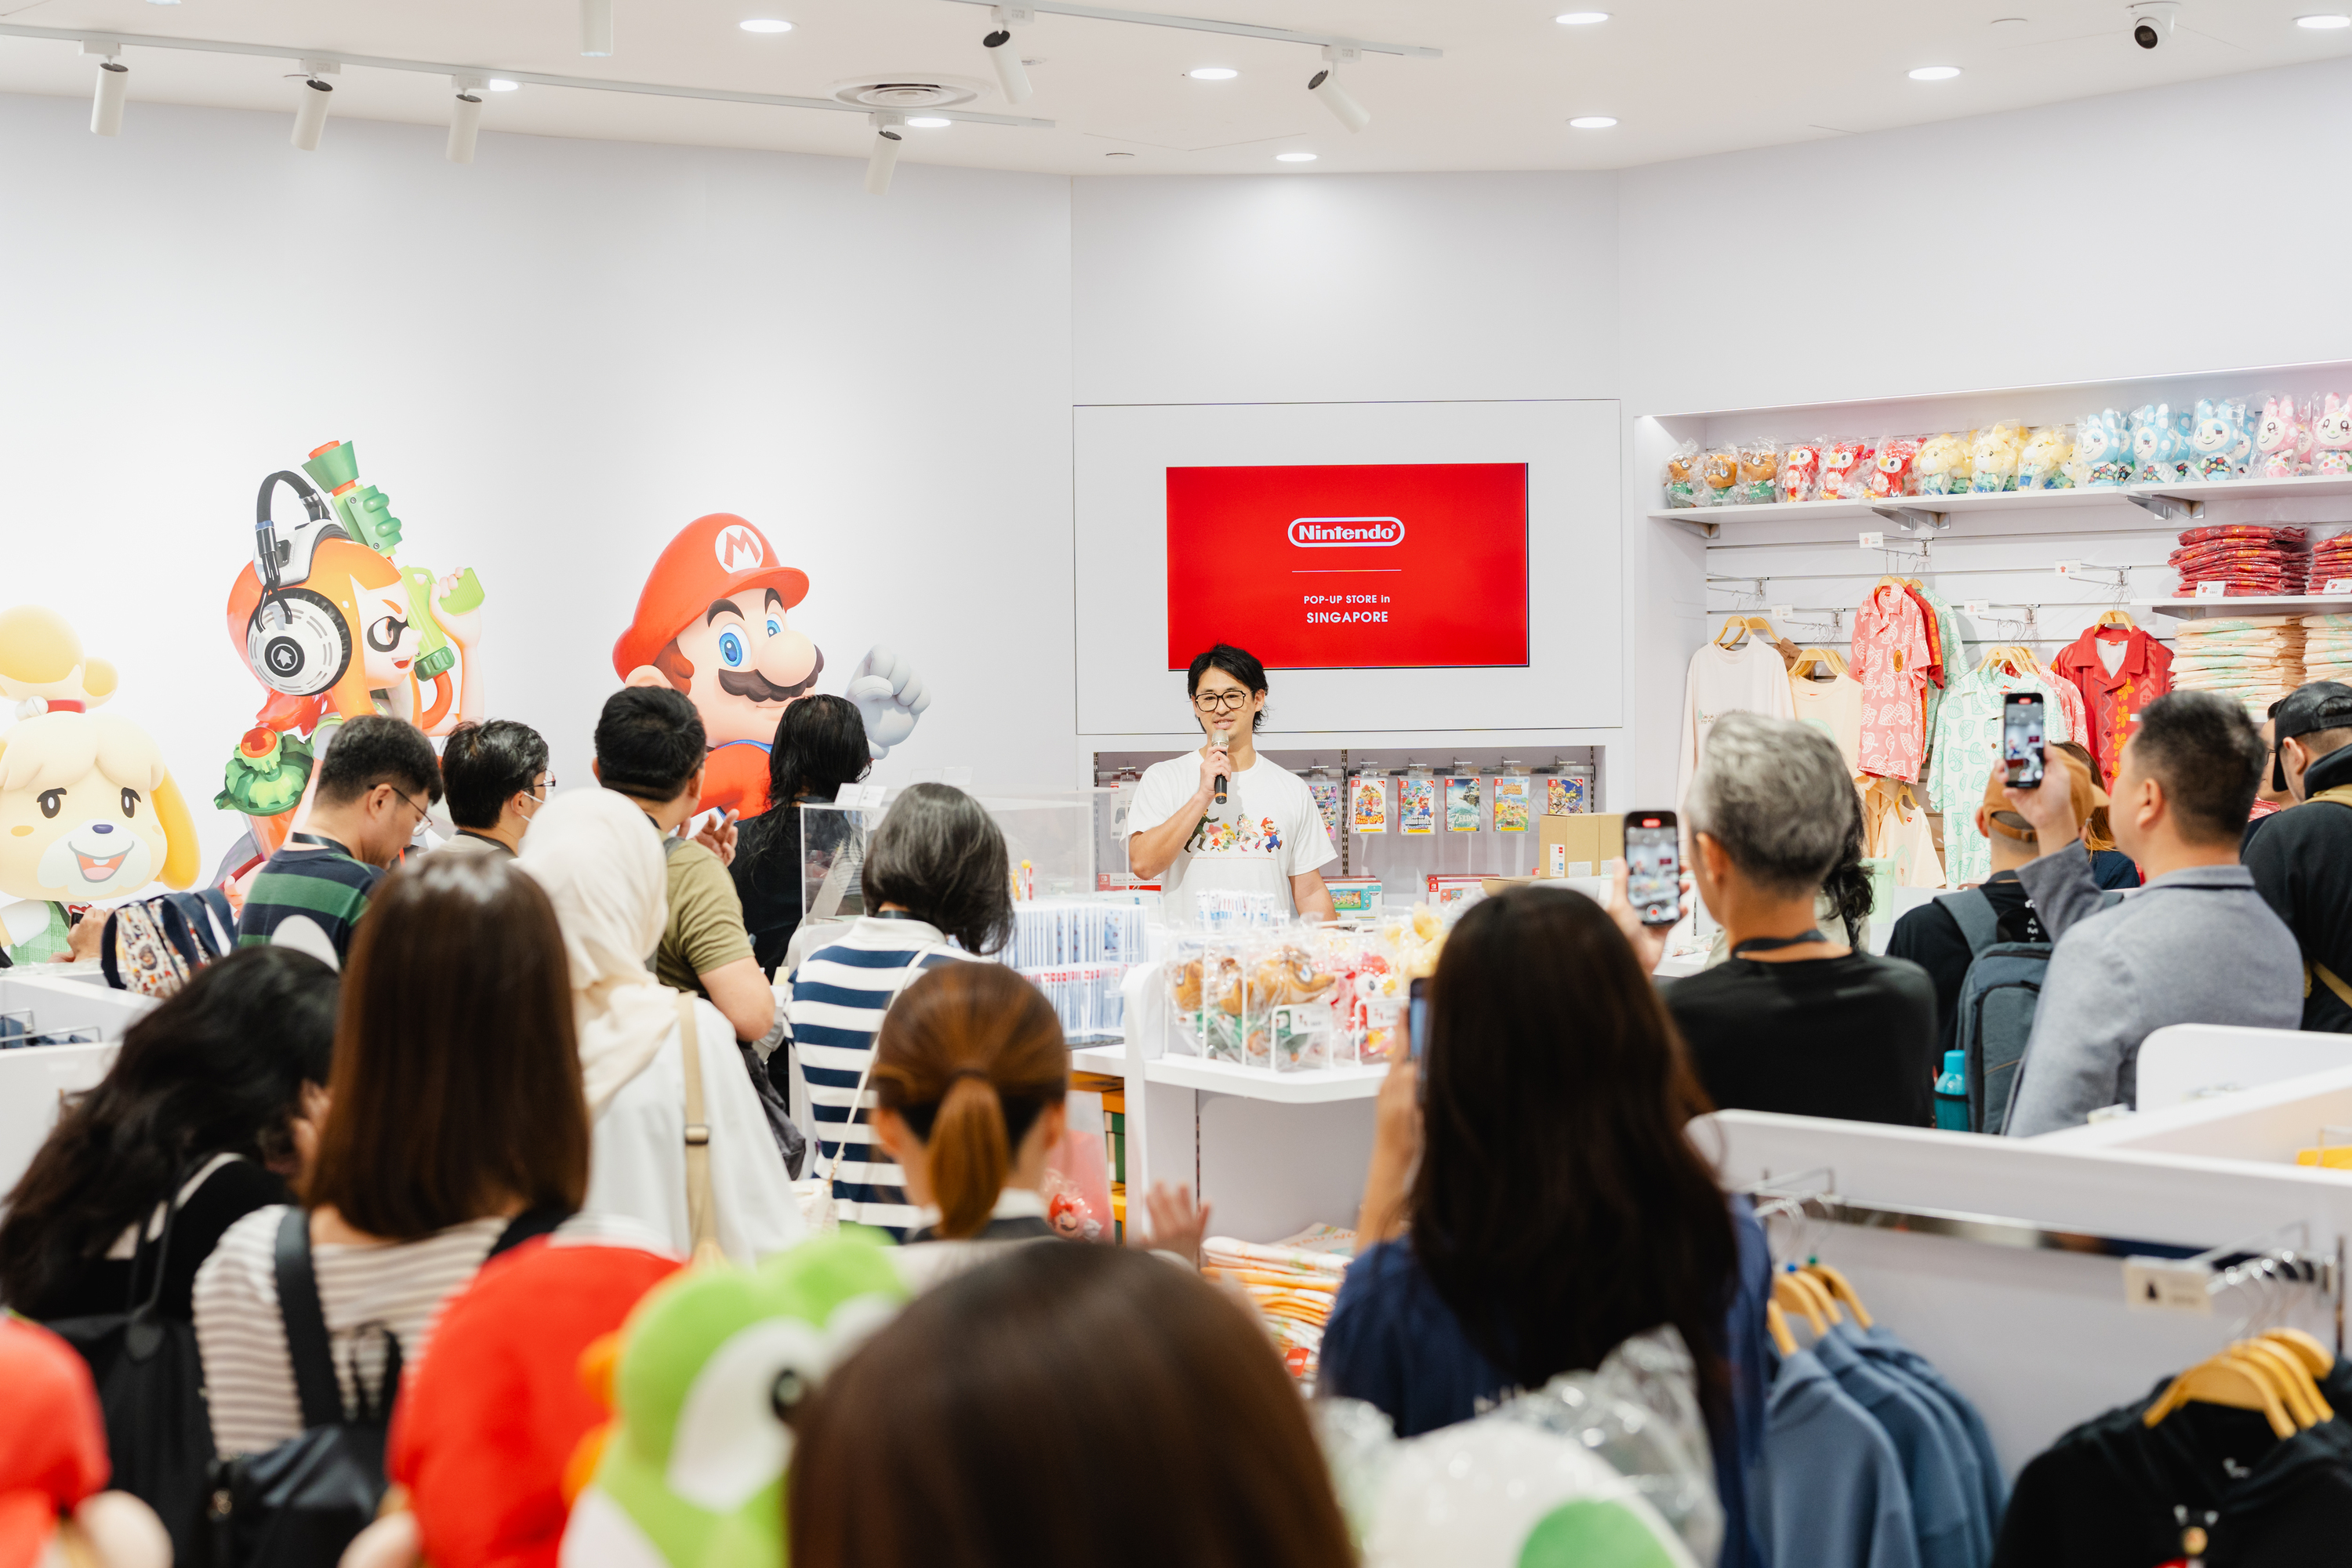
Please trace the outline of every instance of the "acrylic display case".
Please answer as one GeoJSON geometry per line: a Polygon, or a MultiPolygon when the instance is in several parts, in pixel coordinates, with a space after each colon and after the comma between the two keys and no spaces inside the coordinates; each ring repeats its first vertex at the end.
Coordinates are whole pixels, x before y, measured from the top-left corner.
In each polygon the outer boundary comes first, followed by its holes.
{"type": "MultiPolygon", "coordinates": [[[[1015,900],[1034,900],[1094,892],[1097,887],[1099,802],[1106,791],[1081,790],[1001,796],[975,795],[1003,833],[1015,900]]],[[[815,921],[864,914],[861,882],[866,845],[902,791],[866,785],[844,789],[841,801],[802,803],[803,917],[815,921]]]]}

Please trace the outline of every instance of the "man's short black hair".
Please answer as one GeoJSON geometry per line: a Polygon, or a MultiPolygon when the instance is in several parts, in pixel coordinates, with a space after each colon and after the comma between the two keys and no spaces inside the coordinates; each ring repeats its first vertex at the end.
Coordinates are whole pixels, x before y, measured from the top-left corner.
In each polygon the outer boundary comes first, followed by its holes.
{"type": "Polygon", "coordinates": [[[707,735],[697,709],[684,694],[666,687],[625,687],[608,699],[601,711],[594,736],[595,757],[602,786],[659,805],[676,799],[707,760],[707,735]]]}
{"type": "MultiPolygon", "coordinates": [[[[1268,685],[1265,667],[1255,656],[1237,647],[1221,642],[1195,657],[1188,668],[1187,698],[1196,697],[1201,680],[1205,671],[1213,668],[1222,670],[1241,683],[1254,695],[1268,691],[1268,685]]],[[[1261,728],[1265,715],[1262,710],[1253,718],[1253,729],[1261,728]]]]}
{"type": "Polygon", "coordinates": [[[462,722],[446,737],[442,759],[442,774],[452,820],[459,826],[487,831],[496,826],[506,802],[516,794],[530,791],[549,765],[549,747],[541,736],[529,726],[514,721],[493,720],[486,723],[462,722]]]}
{"type": "Polygon", "coordinates": [[[425,796],[428,802],[437,802],[442,796],[440,768],[429,741],[415,726],[399,718],[366,713],[337,727],[318,776],[317,799],[323,805],[342,805],[360,798],[387,782],[409,797],[425,796]]]}
{"type": "Polygon", "coordinates": [[[2130,744],[2138,770],[2158,781],[2187,839],[2201,845],[2235,844],[2243,833],[2268,756],[2257,727],[2241,703],[2210,690],[2176,690],[2149,704],[2139,715],[2130,744]]]}

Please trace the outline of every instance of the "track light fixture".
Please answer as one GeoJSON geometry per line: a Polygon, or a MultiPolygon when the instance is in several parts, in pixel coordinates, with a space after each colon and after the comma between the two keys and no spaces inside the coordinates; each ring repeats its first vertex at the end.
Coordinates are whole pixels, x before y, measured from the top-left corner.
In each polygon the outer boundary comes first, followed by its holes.
{"type": "Polygon", "coordinates": [[[614,17],[613,0],[580,0],[581,55],[586,58],[607,58],[614,54],[614,17]]]}
{"type": "Polygon", "coordinates": [[[320,79],[322,73],[336,68],[331,65],[323,66],[319,62],[304,61],[303,66],[306,75],[298,90],[298,106],[290,142],[298,151],[313,152],[318,148],[331,102],[332,86],[320,79]]]}
{"type": "Polygon", "coordinates": [[[1016,105],[1030,99],[1034,90],[1022,60],[1013,27],[1034,23],[1035,12],[1027,6],[1000,5],[992,11],[996,28],[984,36],[982,43],[1007,103],[1016,105]]]}
{"type": "Polygon", "coordinates": [[[452,78],[455,91],[449,131],[445,154],[446,161],[468,165],[474,162],[482,110],[481,91],[485,83],[479,79],[452,78]]]}
{"type": "Polygon", "coordinates": [[[1308,89],[1350,133],[1360,132],[1370,121],[1370,114],[1339,86],[1335,72],[1341,63],[1355,63],[1360,59],[1360,51],[1351,47],[1326,46],[1321,52],[1328,64],[1311,78],[1307,84],[1308,89]]]}
{"type": "Polygon", "coordinates": [[[127,95],[129,68],[119,61],[119,46],[111,43],[84,43],[84,52],[102,54],[97,73],[90,123],[91,133],[112,138],[120,134],[127,95]]]}
{"type": "Polygon", "coordinates": [[[871,117],[876,134],[866,174],[865,187],[867,193],[877,196],[887,195],[890,185],[898,156],[902,145],[901,117],[894,113],[876,113],[871,117]]]}

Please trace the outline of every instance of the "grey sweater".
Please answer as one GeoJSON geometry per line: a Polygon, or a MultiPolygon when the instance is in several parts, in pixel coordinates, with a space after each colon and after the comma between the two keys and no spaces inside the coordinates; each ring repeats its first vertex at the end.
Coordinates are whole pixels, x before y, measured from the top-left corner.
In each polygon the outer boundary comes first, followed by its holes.
{"type": "Polygon", "coordinates": [[[2106,910],[2080,842],[2026,864],[2018,873],[2054,944],[2006,1131],[2026,1137],[2083,1123],[2090,1111],[2114,1103],[2137,1103],[2137,1057],[2145,1037],[2160,1026],[2189,1023],[2294,1029],[2301,1023],[2304,980],[2295,938],[2260,896],[2247,869],[2238,865],[2191,868],[2160,876],[2106,910]]]}

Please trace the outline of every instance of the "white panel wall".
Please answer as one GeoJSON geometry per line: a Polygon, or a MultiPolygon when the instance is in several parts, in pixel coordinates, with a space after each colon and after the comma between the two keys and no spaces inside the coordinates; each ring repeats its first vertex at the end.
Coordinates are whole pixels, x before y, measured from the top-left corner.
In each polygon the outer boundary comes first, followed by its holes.
{"type": "Polygon", "coordinates": [[[438,129],[332,122],[316,155],[290,151],[285,117],[137,104],[119,142],[90,137],[79,101],[0,97],[0,603],[47,602],[124,673],[115,708],[153,731],[205,825],[208,867],[242,825],[208,808],[225,759],[263,696],[226,639],[222,605],[250,546],[250,500],[261,475],[346,437],[406,526],[403,563],[476,567],[488,593],[486,656],[492,708],[546,732],[562,784],[586,784],[593,716],[616,683],[610,653],[656,552],[682,523],[712,510],[750,516],[814,583],[798,619],[826,652],[824,689],[838,691],[870,643],[889,641],[915,659],[939,700],[887,770],[963,763],[995,787],[1061,786],[1070,775],[1067,181],[907,165],[886,201],[864,195],[856,163],[812,157],[486,135],[473,167],[446,164],[438,129]],[[1018,749],[993,743],[1017,699],[1034,739],[1018,749]]]}

